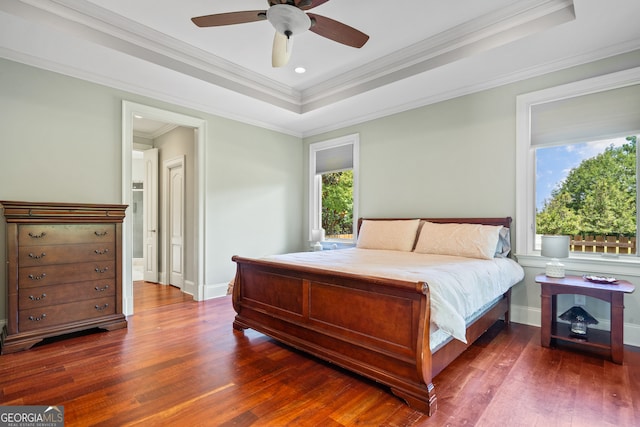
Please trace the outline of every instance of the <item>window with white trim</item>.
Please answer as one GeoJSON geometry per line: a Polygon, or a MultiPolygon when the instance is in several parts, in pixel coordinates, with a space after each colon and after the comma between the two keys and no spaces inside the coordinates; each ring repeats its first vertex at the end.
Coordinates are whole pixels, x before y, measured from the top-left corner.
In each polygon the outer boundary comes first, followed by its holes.
{"type": "Polygon", "coordinates": [[[351,243],[355,242],[356,235],[358,196],[358,166],[359,138],[358,133],[330,140],[311,144],[309,148],[309,241],[317,240],[317,234],[321,229],[326,240],[334,242],[351,243]]]}
{"type": "Polygon", "coordinates": [[[520,96],[517,103],[517,136],[516,183],[517,244],[516,253],[523,255],[535,255],[540,249],[540,234],[567,234],[572,236],[572,256],[638,256],[636,239],[638,227],[638,178],[640,171],[636,144],[640,131],[640,68],[520,96]]]}

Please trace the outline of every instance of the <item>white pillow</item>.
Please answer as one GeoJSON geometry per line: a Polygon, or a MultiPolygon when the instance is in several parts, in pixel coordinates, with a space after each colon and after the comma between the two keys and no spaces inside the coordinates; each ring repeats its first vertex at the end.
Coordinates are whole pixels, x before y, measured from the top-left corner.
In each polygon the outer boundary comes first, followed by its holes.
{"type": "Polygon", "coordinates": [[[425,222],[422,228],[415,248],[415,252],[419,253],[449,255],[485,259],[492,259],[495,255],[499,237],[502,226],[493,226],[477,224],[460,224],[448,223],[444,224],[428,222],[425,222]]]}
{"type": "Polygon", "coordinates": [[[420,220],[415,218],[414,220],[363,220],[359,233],[357,243],[357,248],[370,249],[380,249],[404,251],[411,251],[414,245],[420,220]]]}

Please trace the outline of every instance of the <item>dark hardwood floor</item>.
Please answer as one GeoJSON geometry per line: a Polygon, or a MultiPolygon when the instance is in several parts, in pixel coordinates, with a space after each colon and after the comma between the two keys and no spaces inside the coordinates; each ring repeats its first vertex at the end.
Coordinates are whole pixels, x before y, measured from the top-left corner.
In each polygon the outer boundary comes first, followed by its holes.
{"type": "Polygon", "coordinates": [[[640,425],[640,352],[626,348],[624,365],[620,366],[599,358],[567,350],[541,348],[538,328],[515,324],[507,328],[499,323],[434,380],[439,408],[431,418],[406,406],[383,386],[293,350],[251,330],[243,334],[232,331],[233,312],[230,296],[197,303],[174,288],[135,282],[136,314],[128,318],[128,329],[79,335],[56,340],[19,353],[0,356],[0,405],[64,405],[66,426],[324,426],[635,426],[640,425]]]}

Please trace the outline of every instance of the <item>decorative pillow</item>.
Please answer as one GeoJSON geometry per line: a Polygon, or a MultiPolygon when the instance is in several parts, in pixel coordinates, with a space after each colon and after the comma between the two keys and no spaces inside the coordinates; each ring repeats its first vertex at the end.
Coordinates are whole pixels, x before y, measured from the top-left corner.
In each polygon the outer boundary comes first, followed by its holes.
{"type": "Polygon", "coordinates": [[[420,253],[449,255],[485,259],[492,259],[495,255],[500,233],[502,226],[492,226],[477,224],[458,224],[448,223],[444,224],[425,222],[422,228],[415,248],[415,252],[420,253]]]}
{"type": "Polygon", "coordinates": [[[370,249],[380,249],[404,251],[411,251],[414,245],[420,220],[416,219],[414,220],[363,220],[359,233],[357,243],[357,248],[370,249]]]}
{"type": "Polygon", "coordinates": [[[496,249],[495,257],[499,257],[506,258],[509,254],[511,250],[510,229],[506,227],[502,227],[499,233],[499,237],[498,242],[496,249]]]}

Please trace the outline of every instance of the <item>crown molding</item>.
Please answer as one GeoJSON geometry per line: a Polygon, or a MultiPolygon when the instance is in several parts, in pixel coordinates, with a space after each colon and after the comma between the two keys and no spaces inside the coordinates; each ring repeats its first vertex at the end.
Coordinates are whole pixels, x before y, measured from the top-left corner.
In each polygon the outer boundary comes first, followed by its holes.
{"type": "Polygon", "coordinates": [[[484,15],[435,35],[429,38],[332,79],[318,84],[313,87],[303,91],[303,111],[306,112],[358,94],[450,63],[461,59],[508,43],[526,36],[575,19],[573,0],[527,0],[514,3],[502,9],[484,15]]]}
{"type": "Polygon", "coordinates": [[[197,102],[190,98],[181,97],[171,93],[150,87],[143,82],[124,81],[83,69],[75,66],[71,66],[44,58],[30,55],[0,46],[0,57],[30,66],[112,88],[160,101],[194,110],[269,130],[297,137],[302,137],[302,133],[292,129],[275,125],[266,121],[252,119],[244,115],[231,113],[226,110],[208,104],[197,102]]]}
{"type": "Polygon", "coordinates": [[[123,40],[128,40],[142,47],[165,55],[179,61],[189,63],[210,72],[214,72],[231,81],[247,85],[255,90],[266,90],[275,96],[279,96],[291,102],[299,102],[300,94],[288,86],[238,65],[158,31],[105,9],[85,0],[19,0],[28,3],[52,3],[58,5],[56,14],[123,40]]]}
{"type": "MultiPolygon", "coordinates": [[[[0,48],[0,56],[29,65],[67,75],[147,97],[274,131],[302,138],[316,135],[405,111],[507,84],[624,53],[637,50],[640,45],[639,39],[616,45],[598,51],[571,57],[566,57],[561,60],[537,65],[531,68],[501,75],[492,80],[475,83],[438,93],[432,93],[404,103],[391,105],[387,108],[378,110],[373,113],[364,113],[353,117],[348,120],[335,120],[330,125],[313,128],[300,126],[293,114],[289,124],[275,125],[266,120],[252,118],[241,113],[226,111],[217,104],[193,99],[172,91],[164,91],[160,88],[151,86],[144,81],[120,80],[98,72],[90,72],[81,68],[30,55],[10,49],[0,48]]],[[[409,62],[412,54],[419,60],[419,53],[429,42],[425,41],[407,49],[403,52],[384,58],[389,63],[381,64],[393,71],[392,64],[402,59],[409,62]]],[[[26,3],[58,4],[83,3],[78,1],[26,0],[0,0],[0,10],[7,10],[12,14],[11,9],[17,7],[24,8],[26,3]]],[[[56,17],[47,11],[28,6],[33,14],[40,14],[39,21],[51,19],[56,17]]],[[[562,6],[569,4],[565,1],[541,2],[556,6],[562,10],[562,6]]],[[[241,82],[242,73],[235,73],[234,78],[241,82]]],[[[434,46],[443,40],[429,39],[434,46]]],[[[348,80],[356,78],[345,74],[340,77],[348,80]]],[[[526,1],[530,5],[542,3],[539,1],[526,1]]],[[[171,39],[176,43],[178,49],[181,42],[171,39]]],[[[300,108],[301,100],[294,103],[300,108]]],[[[374,72],[373,64],[368,70],[374,72]]],[[[231,70],[238,67],[231,64],[231,70]]],[[[110,38],[115,38],[109,34],[105,34],[110,38]]],[[[504,16],[509,11],[503,11],[504,16]]]]}
{"type": "Polygon", "coordinates": [[[563,58],[562,60],[537,65],[528,69],[503,75],[492,80],[430,95],[410,102],[379,110],[374,113],[360,115],[349,120],[335,121],[329,126],[310,128],[302,131],[274,125],[265,121],[255,120],[207,105],[195,102],[191,99],[173,96],[163,92],[142,85],[110,78],[106,76],[88,72],[84,70],[0,47],[0,56],[17,62],[132,93],[236,121],[301,138],[309,137],[370,121],[376,119],[482,91],[588,63],[635,51],[639,52],[640,38],[623,44],[618,44],[586,54],[563,58]]]}
{"type": "MultiPolygon", "coordinates": [[[[340,129],[399,113],[460,97],[537,77],[581,65],[636,51],[640,53],[640,38],[621,44],[617,44],[585,54],[565,58],[561,60],[544,63],[527,69],[501,75],[491,80],[469,85],[419,98],[415,100],[388,108],[379,110],[372,114],[363,115],[347,121],[335,122],[331,125],[307,130],[302,134],[305,138],[340,129]]],[[[639,61],[632,66],[640,67],[640,56],[639,61]]]]}
{"type": "Polygon", "coordinates": [[[334,76],[306,89],[299,91],[129,19],[84,0],[1,0],[1,9],[39,21],[116,50],[259,100],[298,114],[311,111],[388,84],[429,70],[559,24],[574,19],[573,0],[520,0],[508,6],[458,26],[351,71],[334,76]]]}
{"type": "Polygon", "coordinates": [[[207,82],[254,98],[293,112],[300,113],[301,107],[300,93],[287,86],[190,45],[102,8],[92,3],[81,0],[1,0],[0,10],[38,22],[98,44],[199,79],[207,82]]]}

